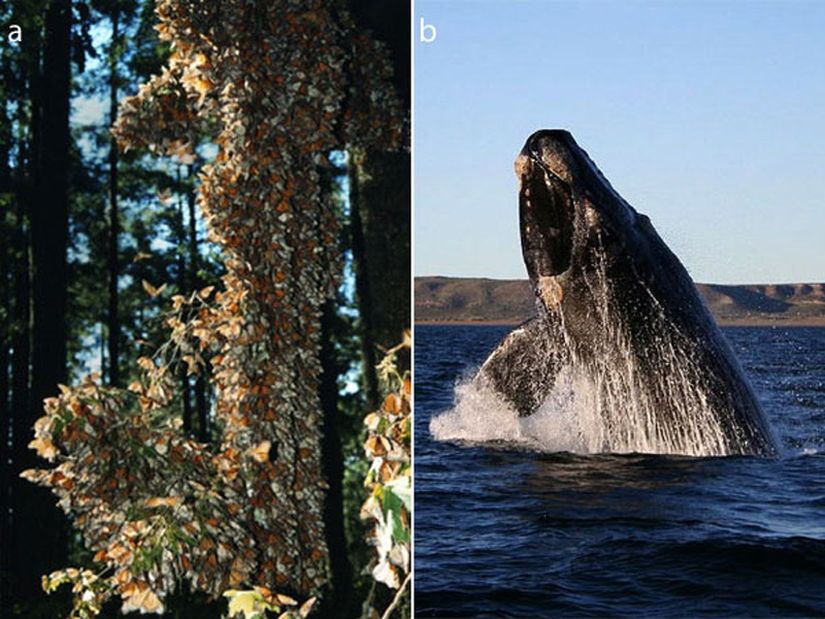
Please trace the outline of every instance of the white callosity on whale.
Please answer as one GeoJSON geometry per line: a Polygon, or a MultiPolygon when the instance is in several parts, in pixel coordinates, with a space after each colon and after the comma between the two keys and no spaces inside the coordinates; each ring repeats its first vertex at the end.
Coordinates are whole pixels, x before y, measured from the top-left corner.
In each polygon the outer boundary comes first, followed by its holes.
{"type": "Polygon", "coordinates": [[[509,334],[485,361],[475,378],[459,387],[456,408],[434,419],[430,428],[438,439],[503,440],[552,451],[668,453],[690,455],[776,454],[778,445],[736,358],[703,303],[684,267],[656,233],[648,218],[636,212],[608,182],[588,156],[566,131],[540,131],[530,137],[514,165],[520,182],[519,210],[523,257],[536,298],[538,315],[509,334]]]}

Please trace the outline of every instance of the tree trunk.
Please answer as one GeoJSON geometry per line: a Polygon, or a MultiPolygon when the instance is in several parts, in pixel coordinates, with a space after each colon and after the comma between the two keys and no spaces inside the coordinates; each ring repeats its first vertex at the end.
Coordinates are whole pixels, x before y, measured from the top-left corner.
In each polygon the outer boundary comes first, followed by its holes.
{"type": "MultiPolygon", "coordinates": [[[[10,498],[10,467],[11,425],[9,391],[9,367],[11,339],[10,267],[13,244],[12,231],[10,227],[12,205],[12,188],[9,155],[11,148],[11,126],[5,105],[0,110],[0,195],[0,260],[0,342],[0,608],[6,602],[8,595],[7,585],[10,572],[10,562],[8,554],[10,539],[10,515],[8,509],[10,498]]],[[[3,83],[3,97],[7,99],[8,91],[3,83]]],[[[2,69],[8,74],[5,61],[2,69]]]]}
{"type": "Polygon", "coordinates": [[[368,410],[373,410],[377,407],[379,399],[376,369],[376,349],[374,335],[371,287],[363,226],[360,214],[359,180],[354,164],[350,168],[350,230],[355,280],[356,300],[359,312],[359,331],[363,364],[363,383],[366,403],[368,410]]]}
{"type": "MultiPolygon", "coordinates": [[[[46,11],[39,140],[35,150],[37,166],[35,198],[31,206],[31,228],[34,272],[33,285],[33,314],[31,410],[29,415],[21,415],[20,432],[15,432],[16,454],[18,445],[25,446],[32,434],[32,423],[41,414],[43,399],[57,394],[57,384],[66,382],[66,342],[68,207],[69,154],[70,37],[72,6],[71,0],[51,0],[46,11]]],[[[15,507],[17,558],[16,563],[20,594],[28,598],[40,593],[40,575],[62,566],[66,556],[66,535],[65,522],[58,511],[48,490],[20,480],[15,507]]],[[[16,469],[24,469],[43,464],[32,452],[26,449],[16,469]]]]}
{"type": "MultiPolygon", "coordinates": [[[[186,295],[190,290],[189,278],[187,274],[187,267],[183,249],[186,245],[186,228],[184,220],[184,204],[178,197],[177,204],[177,212],[176,231],[178,247],[177,252],[177,275],[179,294],[186,295]]],[[[181,384],[182,396],[182,414],[183,428],[188,437],[193,435],[191,391],[187,365],[181,361],[178,372],[181,384]]],[[[177,181],[178,189],[181,185],[180,166],[177,170],[177,181]]]]}
{"type": "MultiPolygon", "coordinates": [[[[29,389],[31,346],[31,326],[30,244],[28,214],[30,210],[32,176],[34,172],[33,152],[35,144],[39,137],[39,93],[38,89],[39,45],[35,44],[24,71],[24,77],[30,102],[31,115],[27,117],[25,105],[18,106],[17,121],[20,126],[28,128],[28,135],[24,135],[19,142],[19,160],[16,167],[16,194],[14,224],[14,232],[12,240],[14,266],[12,270],[13,294],[12,324],[11,391],[11,457],[7,480],[12,510],[9,523],[10,531],[9,546],[3,550],[12,566],[20,556],[18,523],[20,519],[19,508],[21,487],[25,482],[18,477],[22,469],[21,460],[27,456],[26,424],[30,421],[29,389]]],[[[21,594],[18,589],[19,575],[10,572],[3,586],[3,593],[14,599],[21,594]]]]}
{"type": "Polygon", "coordinates": [[[204,374],[210,370],[202,368],[196,377],[194,389],[195,393],[195,402],[198,420],[198,440],[201,442],[209,442],[210,438],[210,433],[208,415],[208,403],[207,386],[204,374]]]}
{"type": "Polygon", "coordinates": [[[324,306],[321,321],[321,347],[320,356],[322,371],[319,390],[321,406],[324,413],[322,452],[322,458],[325,475],[329,488],[327,493],[324,511],[326,538],[329,552],[332,576],[332,598],[327,602],[326,613],[346,616],[351,602],[350,595],[352,588],[352,569],[348,558],[343,509],[343,484],[344,466],[339,427],[338,396],[338,381],[339,370],[335,355],[333,336],[333,327],[336,309],[334,301],[328,300],[324,306]]]}
{"type": "MultiPolygon", "coordinates": [[[[401,341],[404,328],[409,327],[411,314],[410,247],[411,222],[410,211],[410,154],[407,150],[398,152],[369,151],[361,153],[351,153],[350,181],[352,190],[350,198],[356,289],[362,329],[365,370],[365,386],[370,410],[378,406],[375,373],[376,347],[390,347],[401,341]],[[380,272],[368,269],[367,265],[380,265],[380,272]]],[[[410,101],[409,62],[409,37],[410,9],[409,2],[384,2],[380,0],[349,0],[358,26],[372,30],[376,38],[384,42],[390,51],[394,70],[394,84],[400,98],[408,109],[410,101]]],[[[408,354],[399,357],[399,368],[409,367],[408,354]]]]}
{"type": "MultiPolygon", "coordinates": [[[[30,405],[29,376],[31,351],[30,312],[30,262],[28,228],[25,215],[28,205],[21,194],[17,199],[15,223],[15,264],[13,276],[14,284],[14,327],[12,343],[11,392],[12,428],[13,441],[12,450],[12,463],[9,478],[13,510],[11,524],[14,535],[12,541],[12,562],[18,565],[26,561],[24,535],[33,535],[33,531],[25,529],[24,502],[30,494],[31,485],[18,477],[30,458],[27,446],[31,433],[32,418],[30,405]]],[[[14,584],[15,593],[19,594],[18,587],[21,573],[14,584]]]]}
{"type": "Polygon", "coordinates": [[[182,415],[183,429],[187,436],[192,436],[193,432],[192,421],[192,409],[190,385],[187,371],[187,367],[184,363],[180,363],[178,372],[181,385],[182,405],[182,415]]]}
{"type": "MultiPolygon", "coordinates": [[[[195,188],[192,186],[187,186],[188,227],[189,229],[188,240],[190,286],[192,290],[196,289],[200,287],[199,274],[199,256],[197,232],[196,201],[195,188]]],[[[193,165],[187,166],[187,180],[191,183],[193,180],[194,172],[193,165]]]]}
{"type": "MultiPolygon", "coordinates": [[[[118,238],[120,229],[118,199],[118,153],[116,140],[111,136],[109,147],[109,230],[107,264],[108,278],[108,309],[107,318],[108,332],[109,382],[115,386],[120,385],[119,358],[120,328],[118,309],[119,303],[118,283],[119,279],[118,238]]],[[[112,28],[110,54],[110,127],[114,126],[117,119],[117,108],[118,78],[117,65],[119,53],[119,11],[115,2],[111,17],[112,28]]]]}
{"type": "MultiPolygon", "coordinates": [[[[199,271],[200,265],[197,232],[197,220],[195,188],[189,185],[187,192],[188,222],[188,242],[189,260],[188,269],[190,290],[198,290],[201,285],[199,271]]],[[[206,443],[209,439],[208,408],[207,385],[204,375],[208,370],[203,367],[196,377],[194,386],[198,424],[198,440],[206,443]]],[[[194,174],[193,166],[188,165],[187,179],[192,183],[194,174]]]]}
{"type": "MultiPolygon", "coordinates": [[[[374,410],[380,405],[375,368],[379,347],[390,347],[401,341],[404,329],[410,326],[411,314],[410,247],[411,221],[410,154],[408,150],[389,152],[375,149],[364,152],[350,152],[350,203],[353,258],[365,370],[365,388],[369,410],[374,410]]],[[[394,85],[407,110],[410,104],[410,32],[410,3],[406,1],[388,2],[381,0],[349,0],[356,22],[362,28],[372,30],[375,37],[387,44],[394,69],[394,85]]],[[[396,609],[397,616],[409,616],[410,595],[407,591],[400,607],[396,609]]],[[[409,353],[398,357],[398,367],[403,370],[410,366],[409,353]]]]}
{"type": "MultiPolygon", "coordinates": [[[[0,211],[0,256],[0,310],[2,317],[0,324],[0,605],[5,603],[8,596],[7,586],[11,566],[9,554],[11,536],[9,507],[11,497],[10,493],[11,425],[9,392],[9,370],[11,338],[11,319],[10,315],[11,303],[9,270],[12,241],[12,233],[8,224],[12,218],[6,214],[11,208],[8,158],[8,149],[4,140],[3,151],[0,155],[0,191],[5,194],[2,198],[2,211],[0,211]]],[[[3,122],[7,122],[3,113],[3,122]]]]}

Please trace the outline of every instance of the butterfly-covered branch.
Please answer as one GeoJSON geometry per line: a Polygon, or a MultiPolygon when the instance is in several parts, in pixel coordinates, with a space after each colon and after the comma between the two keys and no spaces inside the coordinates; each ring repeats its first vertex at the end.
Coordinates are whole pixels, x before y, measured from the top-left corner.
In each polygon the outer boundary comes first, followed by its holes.
{"type": "MultiPolygon", "coordinates": [[[[186,158],[203,137],[216,147],[216,157],[199,172],[198,203],[208,226],[209,239],[221,248],[227,270],[221,290],[206,304],[170,320],[172,344],[156,356],[138,360],[144,375],[126,391],[108,387],[91,378],[48,401],[32,446],[57,467],[25,473],[30,480],[51,487],[90,548],[102,572],[64,571],[46,579],[47,590],[68,581],[77,589],[75,616],[91,616],[109,594],[122,597],[124,611],[163,612],[164,598],[181,583],[215,598],[228,591],[255,593],[270,607],[291,607],[283,599],[307,599],[323,590],[328,562],[322,515],[325,488],[320,457],[319,349],[321,305],[335,292],[341,268],[336,249],[339,226],[334,209],[322,195],[320,170],[333,150],[355,145],[392,149],[399,146],[404,123],[390,80],[386,50],[354,26],[344,3],[315,0],[158,0],[158,30],[172,50],[167,68],[122,103],[114,133],[122,149],[147,149],[159,155],[186,158]],[[217,446],[199,443],[181,434],[179,417],[169,409],[176,363],[185,362],[191,371],[201,371],[201,347],[211,349],[211,381],[217,396],[213,412],[221,432],[217,446]]],[[[397,520],[405,513],[396,508],[389,516],[397,520]]]]}

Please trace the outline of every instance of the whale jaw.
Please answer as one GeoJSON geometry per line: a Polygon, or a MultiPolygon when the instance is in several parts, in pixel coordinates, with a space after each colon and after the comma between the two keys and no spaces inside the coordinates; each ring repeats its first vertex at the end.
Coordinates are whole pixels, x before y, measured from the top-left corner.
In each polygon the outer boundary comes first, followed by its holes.
{"type": "Polygon", "coordinates": [[[528,272],[532,281],[559,275],[570,268],[573,254],[575,212],[570,191],[564,183],[550,172],[539,162],[529,156],[520,155],[516,163],[516,167],[520,174],[519,211],[522,252],[528,272]]]}

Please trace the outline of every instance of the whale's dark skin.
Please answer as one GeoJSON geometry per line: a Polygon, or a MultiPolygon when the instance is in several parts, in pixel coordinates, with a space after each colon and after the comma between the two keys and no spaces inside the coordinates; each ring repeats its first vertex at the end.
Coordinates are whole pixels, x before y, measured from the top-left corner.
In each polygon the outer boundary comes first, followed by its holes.
{"type": "Polygon", "coordinates": [[[614,355],[630,368],[635,391],[643,390],[660,425],[690,424],[682,409],[694,397],[717,418],[722,438],[717,438],[717,453],[776,455],[778,447],[755,397],[731,349],[709,313],[685,268],[661,239],[646,216],[638,213],[614,190],[568,131],[543,129],[530,136],[514,164],[519,182],[519,210],[522,253],[539,309],[537,317],[519,326],[501,342],[479,371],[475,380],[494,388],[522,417],[534,413],[552,389],[557,372],[574,358],[583,364],[608,364],[614,355]],[[690,380],[680,382],[661,375],[668,372],[673,376],[690,376],[690,380]],[[678,391],[678,384],[688,382],[697,388],[678,391]],[[685,359],[685,370],[672,361],[685,359]]]}

